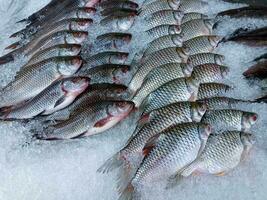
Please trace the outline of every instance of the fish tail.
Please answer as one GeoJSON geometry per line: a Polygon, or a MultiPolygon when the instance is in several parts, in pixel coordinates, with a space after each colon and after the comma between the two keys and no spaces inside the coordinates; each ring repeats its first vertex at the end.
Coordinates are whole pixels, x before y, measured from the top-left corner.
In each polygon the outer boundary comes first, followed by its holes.
{"type": "Polygon", "coordinates": [[[20,42],[16,42],[10,45],[5,48],[7,50],[11,49],[14,50],[18,48],[18,47],[22,47],[21,46],[20,42]]]}
{"type": "Polygon", "coordinates": [[[16,37],[21,38],[23,38],[25,31],[25,29],[19,31],[15,33],[13,33],[13,34],[8,37],[10,38],[18,38],[16,37]]]}
{"type": "Polygon", "coordinates": [[[131,200],[133,199],[134,189],[134,185],[133,187],[132,183],[129,183],[125,189],[120,195],[120,196],[118,200],[131,200]]]}
{"type": "Polygon", "coordinates": [[[31,22],[28,18],[27,18],[20,20],[15,23],[27,23],[27,24],[31,22]]]}
{"type": "Polygon", "coordinates": [[[117,153],[107,160],[97,171],[97,172],[102,173],[108,173],[122,166],[124,162],[120,154],[120,152],[117,153]]]}
{"type": "Polygon", "coordinates": [[[0,58],[0,65],[1,65],[14,61],[14,57],[13,53],[10,53],[1,57],[0,58]]]}
{"type": "Polygon", "coordinates": [[[7,118],[10,113],[12,108],[10,107],[2,107],[4,108],[0,108],[0,119],[3,120],[7,119],[7,118]]]}

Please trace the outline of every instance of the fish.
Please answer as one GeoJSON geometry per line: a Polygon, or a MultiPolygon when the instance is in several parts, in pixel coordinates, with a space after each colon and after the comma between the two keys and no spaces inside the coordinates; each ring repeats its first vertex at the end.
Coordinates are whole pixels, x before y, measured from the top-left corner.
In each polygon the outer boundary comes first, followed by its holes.
{"type": "Polygon", "coordinates": [[[136,9],[140,6],[138,4],[132,1],[128,0],[112,0],[110,1],[103,1],[99,3],[99,6],[103,9],[111,8],[115,8],[132,9],[136,9]]]}
{"type": "Polygon", "coordinates": [[[202,65],[211,63],[219,65],[223,65],[223,61],[225,60],[225,56],[219,54],[211,53],[197,53],[199,54],[190,55],[188,58],[187,62],[194,66],[202,65]]]}
{"type": "MultiPolygon", "coordinates": [[[[210,36],[199,36],[189,40],[183,42],[183,45],[184,47],[189,49],[190,56],[191,55],[201,53],[206,53],[213,52],[214,48],[215,49],[222,38],[218,36],[212,35],[208,35],[210,36]]],[[[184,37],[180,37],[182,38],[184,37]]],[[[182,40],[184,39],[180,39],[182,40]]]]}
{"type": "Polygon", "coordinates": [[[236,131],[228,131],[218,134],[210,134],[206,144],[205,148],[199,157],[184,169],[181,174],[184,177],[188,177],[194,172],[210,174],[221,176],[238,166],[240,162],[246,159],[248,154],[253,146],[255,142],[255,137],[253,134],[244,132],[236,131]]]}
{"type": "Polygon", "coordinates": [[[117,84],[128,85],[129,82],[131,78],[130,67],[129,65],[117,64],[105,64],[103,65],[102,65],[87,69],[87,70],[82,72],[78,72],[77,75],[81,76],[85,76],[90,78],[91,79],[90,83],[92,84],[107,83],[113,84],[111,83],[117,84]]]}
{"type": "Polygon", "coordinates": [[[254,100],[256,102],[261,103],[262,102],[267,103],[267,95],[263,96],[254,100]]]}
{"type": "Polygon", "coordinates": [[[144,53],[144,55],[152,54],[153,53],[159,50],[161,50],[165,48],[172,47],[182,47],[183,45],[183,41],[182,37],[178,34],[172,34],[170,35],[162,36],[156,39],[149,43],[144,53]]]}
{"type": "Polygon", "coordinates": [[[113,84],[102,83],[100,84],[90,84],[88,87],[71,105],[64,109],[57,112],[52,115],[48,116],[45,120],[45,122],[58,121],[64,120],[68,119],[70,114],[78,112],[79,110],[98,102],[105,101],[119,101],[126,100],[128,97],[127,87],[123,85],[113,84]]]}
{"type": "Polygon", "coordinates": [[[144,152],[144,148],[147,143],[152,139],[159,135],[165,130],[175,125],[190,122],[200,122],[202,117],[206,111],[206,107],[205,104],[192,102],[180,102],[171,104],[161,108],[153,110],[149,113],[142,115],[134,132],[132,137],[128,140],[127,144],[117,153],[105,162],[97,171],[103,173],[108,173],[121,166],[126,167],[127,165],[131,165],[131,157],[136,154],[139,154],[142,158],[146,152],[144,152]]]}
{"type": "Polygon", "coordinates": [[[118,16],[116,17],[121,16],[119,17],[128,16],[130,14],[134,13],[136,16],[138,12],[136,9],[132,9],[120,8],[114,7],[112,8],[108,8],[101,11],[100,12],[101,16],[105,17],[110,16],[118,16]]]}
{"type": "Polygon", "coordinates": [[[158,11],[165,10],[170,10],[168,9],[174,10],[178,10],[180,4],[180,0],[159,0],[152,2],[146,5],[143,4],[142,7],[139,12],[141,16],[147,16],[158,11]]]}
{"type": "Polygon", "coordinates": [[[134,93],[140,88],[147,74],[153,69],[161,65],[162,65],[174,62],[187,63],[188,53],[187,49],[176,47],[169,47],[171,48],[166,48],[158,51],[143,58],[141,62],[140,66],[136,73],[134,75],[129,85],[129,91],[131,91],[134,93]]]}
{"type": "Polygon", "coordinates": [[[104,26],[108,26],[113,29],[115,30],[126,31],[130,29],[133,25],[135,21],[135,16],[136,18],[137,14],[134,10],[133,12],[126,12],[122,15],[116,15],[116,13],[114,13],[104,18],[100,21],[100,25],[104,26]]]}
{"type": "Polygon", "coordinates": [[[0,107],[5,107],[15,105],[19,103],[32,98],[37,95],[55,81],[61,78],[68,77],[74,74],[78,71],[81,66],[83,62],[79,56],[72,57],[57,57],[53,58],[31,65],[27,66],[17,73],[16,78],[0,91],[0,107]]]}
{"type": "Polygon", "coordinates": [[[146,17],[145,16],[146,27],[149,29],[165,24],[174,25],[181,25],[182,21],[183,18],[185,14],[183,12],[176,10],[160,10],[146,17]]]}
{"type": "Polygon", "coordinates": [[[221,109],[221,108],[225,109],[228,108],[232,108],[237,105],[240,104],[244,104],[242,103],[248,104],[254,101],[250,101],[246,100],[232,98],[228,97],[212,97],[210,98],[206,98],[197,100],[197,102],[202,102],[206,104],[209,110],[221,109]]]}
{"type": "Polygon", "coordinates": [[[142,86],[137,92],[131,100],[133,102],[134,102],[136,108],[138,108],[149,94],[158,88],[162,85],[170,81],[175,79],[180,78],[190,77],[193,70],[193,68],[191,65],[183,63],[169,63],[158,67],[151,71],[145,79],[143,84],[142,85],[142,86]]]}
{"type": "Polygon", "coordinates": [[[210,19],[193,19],[195,20],[191,20],[182,24],[181,23],[180,29],[181,27],[181,33],[179,33],[183,36],[183,40],[186,41],[194,38],[199,36],[212,35],[212,28],[214,24],[214,20],[210,19]]]}
{"type": "Polygon", "coordinates": [[[81,45],[79,44],[59,44],[45,49],[37,52],[37,53],[33,55],[29,61],[27,62],[26,66],[34,64],[50,58],[55,57],[64,56],[62,57],[69,56],[77,56],[81,51],[81,45]]]}
{"type": "Polygon", "coordinates": [[[228,129],[231,128],[231,130],[243,131],[247,131],[249,130],[251,126],[255,124],[258,118],[258,116],[256,113],[243,111],[242,110],[228,109],[219,109],[217,110],[210,110],[206,112],[202,119],[202,122],[211,124],[214,129],[220,125],[220,129],[221,131],[224,127],[228,129]]]}
{"type": "Polygon", "coordinates": [[[184,13],[196,12],[207,7],[208,5],[208,3],[204,1],[200,0],[184,0],[186,1],[181,1],[181,2],[178,9],[181,11],[186,12],[184,13]]]}
{"type": "Polygon", "coordinates": [[[145,31],[148,37],[152,39],[155,39],[163,36],[176,34],[180,34],[181,32],[182,31],[180,26],[179,25],[175,25],[163,24],[164,25],[160,25],[145,31]]]}
{"type": "Polygon", "coordinates": [[[208,19],[208,16],[201,13],[195,12],[187,12],[189,13],[185,13],[183,18],[182,19],[182,24],[190,21],[196,19],[201,19],[205,20],[203,19],[208,19]]]}
{"type": "Polygon", "coordinates": [[[120,200],[127,199],[133,199],[134,192],[138,192],[139,189],[145,185],[153,183],[153,182],[174,176],[178,173],[187,165],[194,161],[197,157],[203,150],[205,146],[212,128],[208,124],[192,123],[188,123],[175,126],[165,131],[156,139],[151,143],[147,144],[146,149],[151,148],[151,145],[155,146],[150,152],[144,159],[134,175],[129,181],[127,179],[121,183],[121,195],[119,198],[120,200]]]}
{"type": "Polygon", "coordinates": [[[88,69],[99,65],[110,64],[125,64],[126,61],[128,57],[129,53],[125,52],[111,51],[107,51],[105,52],[101,52],[91,56],[89,58],[85,58],[86,64],[86,65],[82,68],[86,70],[88,69]]]}
{"type": "Polygon", "coordinates": [[[195,101],[197,97],[199,82],[191,77],[187,78],[179,78],[168,82],[158,88],[151,93],[149,95],[141,107],[144,107],[144,113],[146,113],[150,112],[150,111],[172,103],[183,101],[195,101]]]}
{"type": "Polygon", "coordinates": [[[5,120],[8,119],[29,119],[39,115],[47,115],[51,114],[68,106],[74,101],[76,97],[82,93],[88,87],[89,83],[89,79],[80,77],[75,77],[73,78],[69,78],[57,81],[52,84],[35,97],[23,104],[17,107],[0,111],[0,118],[5,120]]]}
{"type": "Polygon", "coordinates": [[[126,46],[130,44],[132,37],[133,36],[129,33],[111,32],[113,33],[106,33],[97,37],[95,43],[95,44],[97,47],[98,48],[104,48],[110,50],[115,49],[119,50],[126,46]]]}
{"type": "Polygon", "coordinates": [[[55,125],[49,127],[44,131],[36,136],[37,139],[46,140],[54,140],[73,139],[83,137],[90,136],[101,133],[113,127],[129,115],[133,108],[133,103],[126,101],[101,101],[103,102],[98,102],[88,106],[81,108],[75,113],[71,113],[70,118],[55,125]]]}
{"type": "Polygon", "coordinates": [[[267,78],[267,59],[264,59],[260,61],[255,64],[248,69],[242,74],[247,78],[255,77],[258,78],[263,79],[267,78]]]}
{"type": "Polygon", "coordinates": [[[46,37],[42,39],[38,42],[37,43],[33,42],[28,43],[26,46],[22,47],[11,52],[1,57],[0,58],[0,65],[3,64],[14,61],[16,59],[20,56],[22,55],[30,57],[32,55],[36,53],[41,50],[57,45],[62,44],[80,44],[85,40],[88,35],[88,32],[82,31],[60,31],[46,37]]]}
{"type": "Polygon", "coordinates": [[[214,64],[205,64],[203,65],[195,66],[193,71],[192,73],[192,77],[193,77],[199,81],[201,83],[208,83],[224,79],[229,73],[229,68],[225,66],[214,64]]]}
{"type": "Polygon", "coordinates": [[[208,83],[200,84],[199,88],[198,93],[197,99],[204,99],[208,98],[215,97],[222,95],[225,95],[226,92],[233,90],[233,87],[230,86],[226,84],[221,83],[211,82],[212,83],[208,83]]]}

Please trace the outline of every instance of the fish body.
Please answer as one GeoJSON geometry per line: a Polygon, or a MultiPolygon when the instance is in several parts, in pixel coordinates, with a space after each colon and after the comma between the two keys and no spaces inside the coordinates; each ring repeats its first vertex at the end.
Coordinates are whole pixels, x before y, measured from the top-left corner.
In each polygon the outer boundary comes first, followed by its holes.
{"type": "Polygon", "coordinates": [[[131,9],[136,9],[140,6],[138,4],[132,1],[128,0],[113,0],[109,1],[104,1],[99,3],[99,6],[103,9],[114,8],[131,9]]]}
{"type": "Polygon", "coordinates": [[[175,34],[180,34],[181,32],[182,31],[180,26],[179,25],[175,25],[163,24],[164,25],[160,25],[152,28],[146,31],[147,35],[152,39],[154,39],[164,36],[175,34]]]}
{"type": "Polygon", "coordinates": [[[180,4],[178,9],[186,13],[195,12],[199,11],[199,10],[204,8],[207,7],[208,3],[204,1],[200,0],[182,0],[180,4]]]}
{"type": "Polygon", "coordinates": [[[215,97],[223,95],[225,95],[225,93],[233,89],[232,87],[226,84],[221,83],[217,83],[213,82],[212,83],[208,83],[200,84],[197,99],[200,100],[198,99],[203,99],[208,98],[215,97]]]}
{"type": "Polygon", "coordinates": [[[191,65],[196,66],[211,63],[221,65],[223,65],[223,60],[224,62],[225,57],[222,55],[211,53],[200,53],[192,55],[191,54],[188,58],[188,61],[191,65]]]}
{"type": "Polygon", "coordinates": [[[208,19],[208,16],[201,13],[195,12],[187,12],[189,13],[185,13],[183,19],[182,18],[182,23],[185,23],[192,20],[197,19],[208,19]]]}
{"type": "Polygon", "coordinates": [[[267,59],[263,59],[265,60],[262,60],[258,62],[243,73],[243,74],[246,78],[255,77],[262,79],[267,78],[267,59]]]}

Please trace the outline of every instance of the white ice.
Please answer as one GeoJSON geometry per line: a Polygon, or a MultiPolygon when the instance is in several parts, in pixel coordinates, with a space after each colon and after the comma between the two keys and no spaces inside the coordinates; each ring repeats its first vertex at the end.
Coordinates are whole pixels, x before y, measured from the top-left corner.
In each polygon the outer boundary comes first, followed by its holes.
{"type": "MultiPolygon", "coordinates": [[[[0,122],[0,200],[113,200],[117,199],[116,186],[116,172],[109,175],[96,174],[97,168],[108,158],[121,148],[131,133],[136,121],[131,117],[113,129],[103,134],[93,137],[78,140],[58,142],[41,142],[32,144],[28,146],[23,146],[30,134],[28,129],[17,122],[0,122]]],[[[243,108],[257,112],[260,118],[257,124],[253,127],[252,132],[257,136],[257,142],[248,160],[224,177],[202,176],[192,177],[183,181],[178,187],[166,191],[163,183],[156,183],[145,188],[143,195],[143,200],[172,200],[176,199],[199,200],[265,200],[267,188],[267,132],[267,104],[254,104],[243,108]]],[[[243,78],[242,72],[250,66],[253,59],[262,53],[267,49],[253,48],[231,42],[220,45],[217,51],[226,56],[225,64],[232,68],[228,81],[234,85],[235,89],[232,95],[237,98],[253,99],[261,95],[261,88],[255,84],[251,84],[243,78]]],[[[4,47],[13,42],[7,37],[24,26],[14,23],[44,6],[49,0],[0,0],[0,55],[4,54],[4,47]]],[[[231,33],[235,28],[253,24],[253,26],[261,26],[266,25],[266,21],[249,19],[236,20],[228,19],[218,27],[217,33],[221,35],[231,33]]],[[[12,79],[21,62],[9,65],[0,66],[0,85],[2,86],[12,79]]],[[[210,7],[207,11],[211,16],[216,12],[242,5],[234,5],[215,0],[210,0],[210,7]]]]}

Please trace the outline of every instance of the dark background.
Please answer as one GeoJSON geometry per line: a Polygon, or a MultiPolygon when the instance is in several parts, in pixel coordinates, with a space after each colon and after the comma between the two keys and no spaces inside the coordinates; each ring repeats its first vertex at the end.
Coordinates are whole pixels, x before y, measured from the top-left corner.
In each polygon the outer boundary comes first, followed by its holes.
{"type": "Polygon", "coordinates": [[[251,5],[266,6],[267,6],[267,0],[225,0],[223,1],[231,2],[235,2],[246,3],[251,5]]]}

